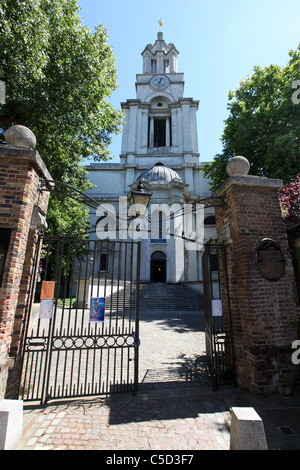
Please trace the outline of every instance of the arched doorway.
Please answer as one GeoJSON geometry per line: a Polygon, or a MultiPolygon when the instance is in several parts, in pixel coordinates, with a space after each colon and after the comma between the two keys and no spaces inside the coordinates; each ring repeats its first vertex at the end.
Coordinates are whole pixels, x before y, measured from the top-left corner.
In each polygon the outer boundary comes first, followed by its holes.
{"type": "Polygon", "coordinates": [[[166,256],[163,252],[157,251],[152,254],[151,259],[151,277],[150,275],[151,282],[166,282],[166,256]]]}

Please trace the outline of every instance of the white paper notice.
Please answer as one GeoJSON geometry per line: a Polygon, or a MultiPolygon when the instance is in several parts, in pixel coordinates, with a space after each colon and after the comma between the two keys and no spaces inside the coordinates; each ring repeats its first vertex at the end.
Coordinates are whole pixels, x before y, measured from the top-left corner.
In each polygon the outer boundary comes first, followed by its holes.
{"type": "Polygon", "coordinates": [[[53,311],[53,307],[54,301],[49,299],[45,300],[42,300],[40,301],[39,318],[48,319],[52,318],[53,311]]]}
{"type": "Polygon", "coordinates": [[[215,317],[219,317],[223,315],[222,306],[222,300],[212,300],[212,315],[215,317]]]}

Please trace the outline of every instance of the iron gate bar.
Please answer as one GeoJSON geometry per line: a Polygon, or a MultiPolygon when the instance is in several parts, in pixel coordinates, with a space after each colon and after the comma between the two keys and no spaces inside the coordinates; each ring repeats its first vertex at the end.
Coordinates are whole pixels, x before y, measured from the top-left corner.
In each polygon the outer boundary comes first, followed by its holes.
{"type": "Polygon", "coordinates": [[[213,197],[200,198],[195,201],[192,203],[193,205],[198,204],[200,204],[204,205],[205,208],[218,207],[224,207],[228,204],[227,203],[224,197],[215,197],[211,196],[213,197]]]}
{"type": "Polygon", "coordinates": [[[134,392],[136,393],[138,390],[138,377],[139,355],[139,348],[140,344],[139,331],[139,317],[140,313],[139,308],[139,302],[140,280],[140,271],[141,249],[141,244],[140,242],[137,246],[137,277],[136,300],[136,316],[138,320],[136,323],[135,340],[135,366],[134,371],[135,375],[134,379],[134,392]]]}
{"type": "Polygon", "coordinates": [[[107,240],[88,239],[73,236],[55,237],[48,236],[43,239],[44,261],[44,280],[56,280],[52,319],[45,320],[38,318],[29,334],[29,322],[24,343],[23,361],[24,369],[24,380],[20,389],[20,394],[25,401],[38,400],[43,403],[52,398],[72,397],[86,395],[95,395],[126,391],[136,392],[138,388],[138,368],[139,309],[140,242],[114,242],[107,240]],[[90,323],[89,310],[85,304],[91,296],[106,297],[105,322],[101,323],[90,323]],[[103,273],[99,274],[100,268],[99,260],[101,254],[105,253],[109,264],[103,273]],[[78,301],[80,283],[83,289],[82,308],[78,301]],[[74,291],[77,304],[73,305],[74,291]],[[136,261],[138,268],[134,278],[136,261]],[[69,304],[65,301],[69,295],[69,304]]]}
{"type": "Polygon", "coordinates": [[[232,316],[230,296],[229,280],[228,273],[228,268],[226,250],[225,244],[223,244],[224,267],[226,284],[227,299],[228,313],[228,325],[229,329],[230,341],[227,349],[227,353],[229,356],[229,363],[231,364],[232,382],[236,387],[235,365],[233,336],[232,333],[232,316]]]}
{"type": "MultiPolygon", "coordinates": [[[[28,296],[25,311],[26,324],[25,325],[25,333],[24,338],[26,337],[28,333],[29,323],[29,316],[28,314],[30,310],[31,306],[33,302],[34,293],[35,289],[36,279],[38,271],[38,265],[37,261],[39,256],[41,245],[41,238],[39,237],[38,236],[35,245],[35,252],[33,258],[33,263],[32,272],[30,276],[30,280],[29,289],[30,295],[28,296]]],[[[23,369],[23,365],[24,349],[25,341],[23,338],[23,343],[21,344],[22,354],[22,367],[23,369]]],[[[20,388],[20,382],[19,384],[19,390],[20,388]]]]}
{"type": "MultiPolygon", "coordinates": [[[[39,235],[36,246],[36,250],[32,270],[32,282],[31,289],[30,302],[26,310],[28,315],[27,318],[25,333],[25,337],[23,345],[22,362],[22,371],[24,371],[24,375],[26,376],[29,368],[29,383],[31,383],[32,371],[33,367],[34,351],[33,351],[31,364],[29,364],[30,355],[27,355],[27,359],[25,363],[26,339],[28,336],[30,317],[33,300],[37,274],[38,270],[38,266],[39,252],[41,248],[41,238],[39,235]]],[[[38,345],[42,351],[41,363],[43,363],[44,351],[47,351],[48,336],[45,336],[43,330],[42,336],[36,339],[43,339],[38,345]]],[[[32,341],[32,337],[33,333],[31,333],[31,338],[28,339],[28,350],[30,351],[32,347],[36,346],[37,342],[32,341]]],[[[23,377],[22,372],[20,376],[19,387],[19,395],[22,393],[24,397],[24,387],[22,391],[22,381],[23,377]]],[[[42,367],[40,367],[38,378],[37,386],[39,388],[42,374],[42,367]]],[[[32,389],[32,397],[36,384],[36,377],[34,377],[32,389]]],[[[38,320],[37,330],[39,333],[40,327],[40,320],[38,320]]],[[[38,354],[35,361],[37,369],[38,354]]]]}
{"type": "MultiPolygon", "coordinates": [[[[52,362],[51,349],[53,338],[57,309],[57,305],[59,288],[60,282],[55,281],[57,284],[54,308],[53,315],[49,322],[49,332],[48,345],[44,373],[43,390],[42,388],[41,403],[44,404],[47,400],[49,396],[47,390],[48,390],[50,374],[46,372],[50,371],[51,366],[52,362]]],[[[61,248],[61,237],[58,241],[58,246],[56,254],[55,275],[54,277],[56,280],[59,274],[59,281],[60,279],[61,270],[62,256],[63,252],[61,248]],[[60,268],[58,271],[58,266],[60,268]]],[[[48,262],[47,264],[47,268],[48,270],[48,262]]],[[[46,276],[47,270],[46,270],[45,276],[46,276]]]]}
{"type": "Polygon", "coordinates": [[[97,209],[99,205],[99,203],[89,196],[81,191],[65,183],[53,180],[48,180],[40,177],[40,190],[58,194],[75,200],[80,203],[84,204],[92,208],[97,209]],[[46,184],[51,184],[48,188],[46,184]]]}
{"type": "Polygon", "coordinates": [[[203,270],[204,297],[205,309],[205,328],[206,348],[207,364],[212,383],[213,390],[217,390],[219,385],[228,383],[235,384],[234,369],[233,347],[232,343],[231,326],[230,294],[229,289],[225,246],[211,243],[205,244],[205,251],[202,258],[203,270]],[[223,288],[226,290],[228,310],[226,324],[223,316],[214,318],[212,310],[212,300],[222,300],[222,289],[220,275],[220,260],[223,256],[223,264],[222,271],[226,278],[225,286],[223,283],[223,288]],[[218,264],[217,269],[213,272],[217,273],[217,278],[213,278],[212,260],[211,255],[216,255],[218,264]],[[214,283],[217,283],[218,292],[214,292],[214,283]]]}

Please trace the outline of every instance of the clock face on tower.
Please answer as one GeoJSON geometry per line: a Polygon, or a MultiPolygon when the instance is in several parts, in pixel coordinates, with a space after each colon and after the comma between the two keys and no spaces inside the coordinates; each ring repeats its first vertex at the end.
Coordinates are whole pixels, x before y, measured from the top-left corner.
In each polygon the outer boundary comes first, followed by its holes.
{"type": "Polygon", "coordinates": [[[162,90],[168,87],[170,83],[170,81],[168,77],[164,75],[157,75],[153,77],[152,77],[150,81],[150,85],[153,86],[151,87],[157,90],[162,90]]]}

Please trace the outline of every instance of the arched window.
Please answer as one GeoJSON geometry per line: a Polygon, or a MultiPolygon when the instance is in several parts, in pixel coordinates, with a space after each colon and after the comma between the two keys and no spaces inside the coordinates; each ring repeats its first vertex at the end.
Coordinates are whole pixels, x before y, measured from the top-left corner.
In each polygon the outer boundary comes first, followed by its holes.
{"type": "Polygon", "coordinates": [[[206,226],[210,225],[209,226],[217,224],[216,223],[216,221],[215,216],[211,215],[211,216],[206,217],[204,221],[204,225],[206,226]]]}
{"type": "Polygon", "coordinates": [[[154,252],[151,256],[151,260],[166,260],[166,255],[161,251],[158,251],[154,252]]]}

